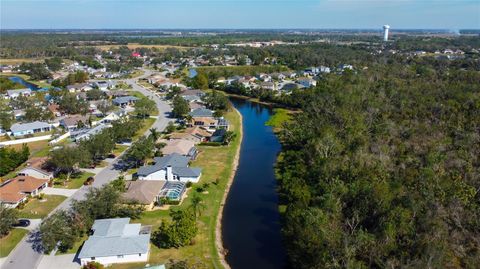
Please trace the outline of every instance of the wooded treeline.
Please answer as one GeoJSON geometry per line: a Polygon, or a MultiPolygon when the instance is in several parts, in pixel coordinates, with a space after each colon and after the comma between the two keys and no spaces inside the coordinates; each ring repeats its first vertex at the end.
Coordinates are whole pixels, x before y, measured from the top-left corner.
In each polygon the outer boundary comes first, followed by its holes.
{"type": "Polygon", "coordinates": [[[480,74],[475,71],[437,71],[430,66],[386,65],[384,67],[341,76],[331,76],[319,81],[319,85],[302,99],[302,113],[296,114],[293,120],[279,133],[284,145],[277,165],[277,169],[281,202],[286,205],[283,229],[289,259],[295,268],[478,268],[480,256],[480,74]],[[425,67],[429,72],[421,71],[425,67]]]}

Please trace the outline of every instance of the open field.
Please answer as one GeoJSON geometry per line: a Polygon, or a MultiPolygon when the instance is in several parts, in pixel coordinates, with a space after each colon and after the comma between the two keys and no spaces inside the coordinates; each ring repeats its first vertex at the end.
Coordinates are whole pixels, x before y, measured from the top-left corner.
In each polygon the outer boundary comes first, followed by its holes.
{"type": "Polygon", "coordinates": [[[45,217],[55,208],[68,197],[57,195],[45,195],[43,201],[36,198],[31,198],[27,203],[23,209],[19,210],[19,218],[27,218],[36,219],[45,217]]]}
{"type": "MultiPolygon", "coordinates": [[[[127,47],[130,49],[145,48],[153,48],[161,50],[164,50],[168,48],[174,48],[180,50],[187,50],[193,47],[178,46],[170,45],[144,45],[137,43],[128,43],[127,47]]],[[[116,49],[120,47],[126,45],[101,45],[99,46],[92,46],[90,47],[95,47],[104,50],[116,49]]]]}
{"type": "Polygon", "coordinates": [[[14,228],[16,229],[12,229],[8,235],[2,238],[0,238],[0,258],[8,256],[8,255],[15,247],[28,232],[28,230],[19,228],[14,228]]]}
{"type": "MultiPolygon", "coordinates": [[[[25,58],[13,59],[9,58],[11,59],[0,59],[0,64],[3,65],[15,65],[20,64],[24,62],[35,63],[42,62],[46,59],[44,58],[25,58]]],[[[2,75],[4,75],[3,73],[2,75]]]]}
{"type": "MultiPolygon", "coordinates": [[[[203,203],[205,207],[198,221],[199,232],[195,239],[195,244],[177,249],[160,249],[151,244],[151,249],[150,258],[148,263],[154,265],[168,262],[169,259],[178,259],[187,260],[190,262],[200,262],[205,265],[205,268],[222,268],[216,248],[215,239],[216,222],[221,202],[229,179],[233,172],[234,161],[237,150],[240,145],[240,140],[238,137],[228,146],[213,147],[205,146],[199,146],[200,153],[197,159],[191,163],[191,167],[202,167],[202,176],[200,182],[194,185],[189,190],[185,199],[180,206],[172,206],[172,208],[180,208],[185,209],[189,207],[191,203],[190,201],[191,193],[196,191],[196,187],[208,183],[207,192],[199,194],[203,199],[203,203]]],[[[153,232],[157,229],[162,221],[169,218],[168,211],[164,210],[156,210],[143,213],[142,218],[131,222],[140,223],[153,226],[153,232]]],[[[231,130],[238,135],[241,124],[240,117],[236,111],[229,111],[225,116],[232,123],[231,130]]],[[[120,269],[141,268],[145,264],[139,263],[133,264],[113,265],[112,268],[120,269]]]]}

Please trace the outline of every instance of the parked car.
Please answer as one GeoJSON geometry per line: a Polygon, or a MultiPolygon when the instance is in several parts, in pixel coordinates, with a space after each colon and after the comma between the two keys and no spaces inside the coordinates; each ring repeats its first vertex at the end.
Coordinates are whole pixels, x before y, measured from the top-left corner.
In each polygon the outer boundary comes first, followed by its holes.
{"type": "Polygon", "coordinates": [[[109,158],[116,158],[116,155],[112,153],[107,156],[109,158]]]}
{"type": "Polygon", "coordinates": [[[18,222],[13,225],[15,227],[28,227],[30,224],[30,220],[26,219],[19,219],[18,222]]]}
{"type": "Polygon", "coordinates": [[[94,180],[94,177],[90,177],[86,179],[84,183],[84,185],[89,185],[93,184],[94,180]]]}

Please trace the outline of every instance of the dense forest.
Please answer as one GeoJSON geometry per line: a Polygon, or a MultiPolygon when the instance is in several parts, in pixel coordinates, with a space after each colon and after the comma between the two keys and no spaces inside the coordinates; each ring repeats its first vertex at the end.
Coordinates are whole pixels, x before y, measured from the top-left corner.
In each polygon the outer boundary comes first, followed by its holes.
{"type": "Polygon", "coordinates": [[[277,169],[281,202],[286,206],[283,229],[289,260],[298,268],[478,268],[480,255],[480,72],[442,68],[423,62],[372,67],[359,73],[324,77],[314,90],[305,93],[301,103],[302,113],[297,113],[279,134],[284,147],[277,164],[277,169]]]}

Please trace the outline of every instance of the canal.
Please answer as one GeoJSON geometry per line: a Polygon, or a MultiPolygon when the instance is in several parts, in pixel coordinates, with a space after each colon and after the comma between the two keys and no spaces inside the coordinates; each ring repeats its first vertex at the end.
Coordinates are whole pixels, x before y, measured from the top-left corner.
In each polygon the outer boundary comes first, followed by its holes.
{"type": "Polygon", "coordinates": [[[15,76],[10,76],[9,79],[10,80],[14,82],[19,83],[26,87],[27,88],[31,89],[33,91],[41,89],[41,88],[34,84],[26,81],[23,78],[15,76]]]}
{"type": "Polygon", "coordinates": [[[280,228],[280,217],[278,211],[278,197],[276,191],[276,182],[274,174],[274,165],[281,146],[271,127],[265,126],[266,122],[272,114],[272,109],[264,105],[237,98],[230,98],[233,104],[243,117],[243,139],[241,147],[241,154],[238,168],[224,207],[222,229],[222,235],[225,248],[227,252],[226,260],[232,269],[252,268],[277,269],[286,268],[286,256],[281,239],[280,228]]]}

